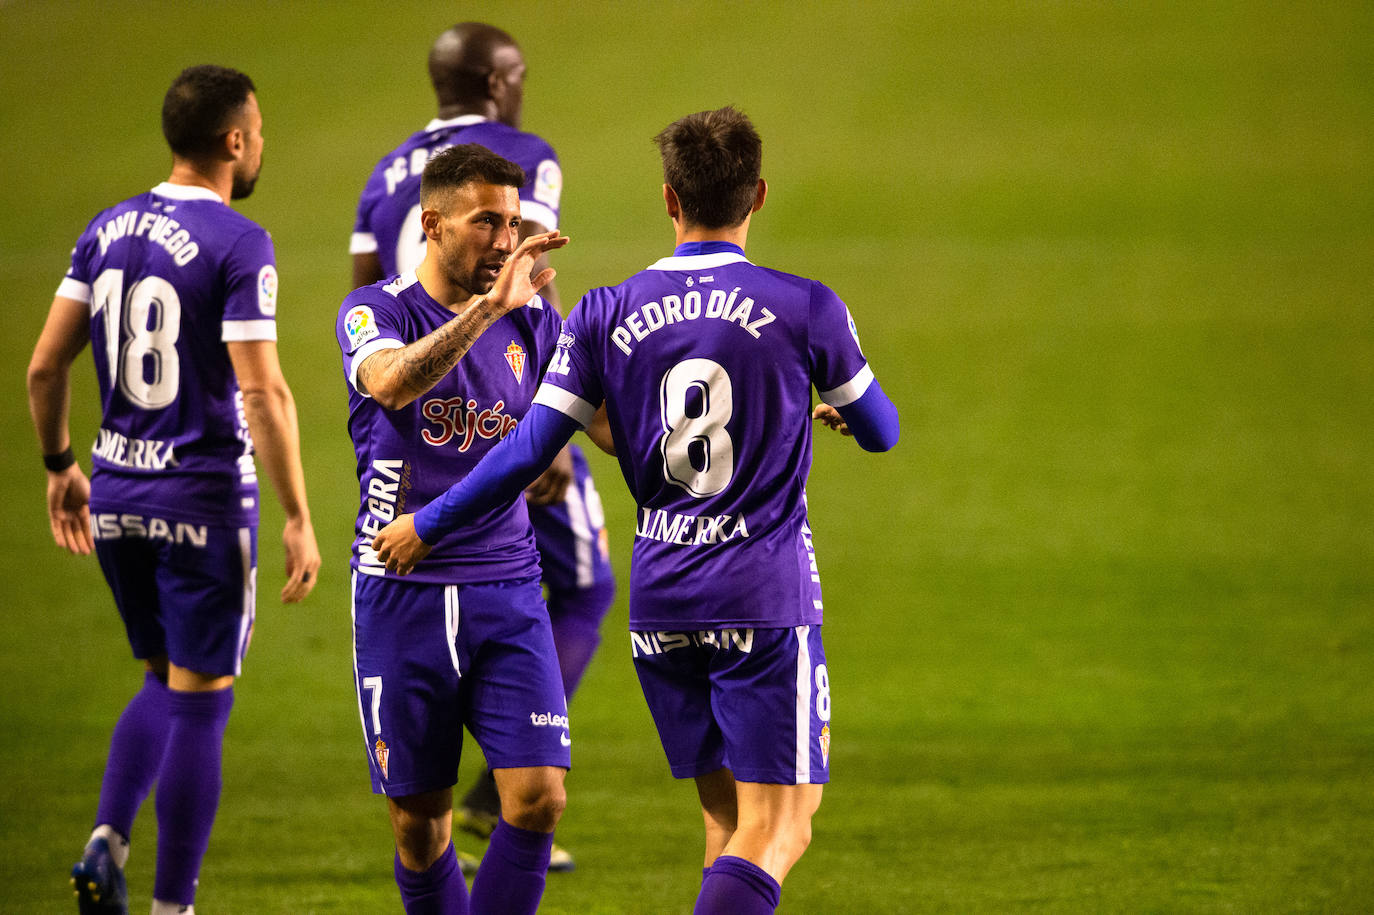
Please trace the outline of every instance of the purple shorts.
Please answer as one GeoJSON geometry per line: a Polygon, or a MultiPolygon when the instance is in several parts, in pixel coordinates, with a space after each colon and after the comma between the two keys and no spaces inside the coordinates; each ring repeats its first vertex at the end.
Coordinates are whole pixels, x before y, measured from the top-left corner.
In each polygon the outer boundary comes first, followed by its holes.
{"type": "Polygon", "coordinates": [[[792,628],[707,630],[695,632],[630,632],[634,665],[674,777],[692,778],[727,767],[738,781],[773,784],[821,784],[829,781],[830,689],[819,625],[792,628]]]}
{"type": "Polygon", "coordinates": [[[144,659],[165,655],[180,668],[215,676],[238,675],[251,638],[255,614],[256,526],[226,527],[169,520],[132,512],[95,512],[91,516],[96,555],[121,614],[135,658],[144,659]]]}
{"type": "Polygon", "coordinates": [[[566,702],[548,618],[538,580],[492,584],[448,585],[390,580],[353,574],[355,680],[374,793],[401,797],[452,786],[456,782],[465,726],[474,735],[491,768],[547,766],[570,767],[570,739],[566,702]]]}

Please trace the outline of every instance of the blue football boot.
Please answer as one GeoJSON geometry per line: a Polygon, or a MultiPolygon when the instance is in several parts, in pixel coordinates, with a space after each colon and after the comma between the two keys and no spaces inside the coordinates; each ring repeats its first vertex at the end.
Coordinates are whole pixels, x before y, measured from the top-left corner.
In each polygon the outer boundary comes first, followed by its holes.
{"type": "Polygon", "coordinates": [[[71,875],[71,884],[74,889],[81,915],[128,915],[127,892],[123,870],[117,866],[106,839],[96,837],[86,847],[82,860],[73,867],[71,875]]]}

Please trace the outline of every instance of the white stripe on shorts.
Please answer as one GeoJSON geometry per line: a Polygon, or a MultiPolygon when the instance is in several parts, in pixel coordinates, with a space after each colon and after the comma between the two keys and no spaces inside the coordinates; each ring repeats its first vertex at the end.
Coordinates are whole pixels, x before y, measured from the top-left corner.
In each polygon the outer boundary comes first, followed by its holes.
{"type": "Polygon", "coordinates": [[[461,672],[457,650],[456,641],[459,629],[459,620],[460,616],[458,590],[457,585],[447,585],[445,590],[446,632],[448,648],[455,673],[461,676],[461,672]]]}
{"type": "Polygon", "coordinates": [[[246,654],[251,637],[255,614],[256,578],[256,569],[253,563],[251,533],[250,528],[240,528],[238,533],[243,579],[242,610],[235,662],[235,676],[240,675],[243,660],[246,654]]]}
{"type": "Polygon", "coordinates": [[[586,506],[582,492],[576,482],[568,487],[565,502],[569,517],[569,527],[574,539],[574,549],[576,584],[580,589],[590,587],[593,582],[593,536],[588,521],[586,506]]]}
{"type": "Polygon", "coordinates": [[[795,628],[798,641],[796,708],[796,784],[810,784],[810,759],[811,665],[808,640],[809,626],[800,626],[795,628]]]}
{"type": "Polygon", "coordinates": [[[350,601],[350,611],[352,623],[352,647],[355,690],[358,700],[358,707],[364,740],[370,757],[372,750],[362,698],[362,686],[360,681],[357,657],[356,592],[358,581],[358,572],[354,570],[351,576],[350,601]]]}

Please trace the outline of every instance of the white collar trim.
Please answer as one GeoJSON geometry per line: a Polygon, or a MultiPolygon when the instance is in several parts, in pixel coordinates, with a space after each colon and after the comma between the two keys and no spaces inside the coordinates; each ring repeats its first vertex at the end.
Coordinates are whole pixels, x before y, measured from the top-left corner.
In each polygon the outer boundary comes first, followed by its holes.
{"type": "Polygon", "coordinates": [[[481,115],[475,114],[468,114],[449,119],[433,119],[425,127],[426,133],[445,128],[459,126],[468,126],[489,120],[481,115]]]}
{"type": "Polygon", "coordinates": [[[395,297],[401,292],[418,282],[417,276],[414,270],[410,270],[403,273],[390,283],[383,287],[383,291],[395,297]]]}
{"type": "Polygon", "coordinates": [[[650,270],[688,270],[707,269],[740,262],[749,262],[745,255],[734,252],[716,252],[718,253],[683,256],[671,256],[663,258],[646,268],[650,270]]]}
{"type": "Polygon", "coordinates": [[[225,203],[224,199],[215,191],[201,186],[175,184],[168,182],[163,182],[151,189],[151,193],[168,198],[187,201],[194,200],[208,200],[225,203]]]}

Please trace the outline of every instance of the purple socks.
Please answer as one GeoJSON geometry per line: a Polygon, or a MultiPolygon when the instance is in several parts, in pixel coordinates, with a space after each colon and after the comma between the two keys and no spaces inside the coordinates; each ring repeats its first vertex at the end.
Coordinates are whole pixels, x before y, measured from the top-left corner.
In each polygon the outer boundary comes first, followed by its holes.
{"type": "Polygon", "coordinates": [[[223,736],[233,702],[233,689],[208,692],[188,692],[168,691],[170,724],[158,785],[156,804],[159,833],[154,897],[160,901],[193,904],[201,861],[207,847],[221,791],[221,757],[223,736]]]}
{"type": "Polygon", "coordinates": [[[143,687],[129,702],[116,725],[112,737],[101,789],[95,825],[110,825],[126,839],[130,837],[135,817],[158,775],[164,753],[168,731],[168,688],[150,671],[145,673],[143,687]]]}
{"type": "Polygon", "coordinates": [[[454,848],[451,841],[444,853],[424,872],[416,872],[405,869],[397,853],[394,863],[395,877],[407,915],[466,915],[469,911],[469,900],[465,881],[459,866],[454,848]]]}
{"type": "Polygon", "coordinates": [[[491,836],[488,847],[473,883],[470,911],[476,915],[491,913],[510,913],[514,915],[534,915],[543,895],[554,834],[531,831],[512,826],[501,818],[491,836]]]}
{"type": "Polygon", "coordinates": [[[716,859],[703,881],[702,888],[693,911],[695,915],[772,915],[780,901],[780,886],[769,874],[750,861],[733,856],[723,855],[716,859]]]}

